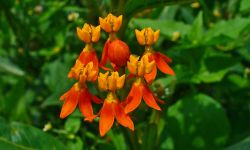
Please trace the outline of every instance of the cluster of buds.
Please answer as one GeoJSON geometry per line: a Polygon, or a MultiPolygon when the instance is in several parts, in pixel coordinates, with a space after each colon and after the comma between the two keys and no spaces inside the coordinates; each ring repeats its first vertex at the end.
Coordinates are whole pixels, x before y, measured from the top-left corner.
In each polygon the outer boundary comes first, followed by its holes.
{"type": "Polygon", "coordinates": [[[165,74],[174,75],[174,71],[168,65],[172,60],[160,52],[153,51],[152,45],[158,41],[160,31],[158,30],[154,32],[151,28],[146,28],[140,31],[139,30],[135,30],[136,37],[139,44],[145,47],[145,52],[140,56],[136,56],[130,53],[128,45],[117,37],[116,34],[119,30],[122,24],[122,16],[117,17],[109,13],[108,16],[104,18],[99,18],[100,25],[95,27],[95,26],[85,23],[82,29],[77,27],[77,34],[80,40],[84,41],[85,45],[75,64],[68,73],[68,77],[76,80],[76,82],[71,89],[61,96],[60,100],[65,100],[60,114],[60,118],[64,118],[71,114],[74,111],[78,104],[80,110],[85,119],[83,120],[92,122],[95,117],[100,117],[99,126],[100,135],[103,136],[109,131],[113,124],[115,119],[119,124],[132,130],[134,130],[134,125],[132,120],[128,114],[134,111],[140,105],[142,98],[149,107],[160,111],[161,109],[157,102],[162,103],[164,102],[156,97],[149,87],[155,79],[157,74],[157,68],[165,74]],[[99,61],[93,45],[95,43],[99,40],[101,29],[108,33],[109,37],[104,46],[100,63],[99,61]],[[96,82],[97,79],[100,91],[107,91],[107,97],[103,100],[92,94],[88,89],[87,82],[96,82]],[[123,88],[126,81],[126,79],[135,79],[126,98],[122,100],[118,98],[116,91],[123,88]],[[102,104],[102,107],[99,112],[95,113],[93,111],[92,102],[98,104],[102,104]],[[112,67],[113,68],[105,67],[109,60],[112,67]],[[125,74],[125,68],[127,68],[130,74],[128,75],[125,74]],[[103,73],[98,71],[100,67],[105,72],[103,73]],[[117,72],[123,72],[122,76],[117,72]]]}

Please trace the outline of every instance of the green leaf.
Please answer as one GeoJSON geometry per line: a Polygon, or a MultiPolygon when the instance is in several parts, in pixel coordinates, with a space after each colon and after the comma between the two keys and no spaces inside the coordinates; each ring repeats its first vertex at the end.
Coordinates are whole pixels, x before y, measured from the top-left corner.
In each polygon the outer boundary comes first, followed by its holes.
{"type": "Polygon", "coordinates": [[[19,76],[22,76],[26,73],[22,70],[17,66],[12,63],[9,59],[0,57],[0,72],[8,73],[11,74],[19,76]]]}
{"type": "Polygon", "coordinates": [[[47,134],[36,128],[31,126],[19,123],[14,122],[10,123],[7,123],[4,119],[0,117],[0,136],[3,140],[4,139],[10,143],[14,143],[21,146],[28,147],[31,149],[39,149],[43,150],[54,149],[67,149],[67,147],[62,143],[51,135],[47,134]]]}
{"type": "Polygon", "coordinates": [[[248,137],[246,138],[240,142],[233,145],[227,148],[226,150],[249,150],[250,148],[250,137],[248,137]]]}
{"type": "Polygon", "coordinates": [[[170,20],[161,20],[143,19],[134,19],[131,21],[131,25],[134,25],[134,29],[135,28],[141,29],[147,27],[151,27],[155,30],[160,29],[161,34],[165,36],[170,39],[171,39],[174,32],[180,32],[180,36],[182,36],[186,35],[189,30],[190,30],[190,26],[181,22],[174,21],[170,20]]]}
{"type": "Polygon", "coordinates": [[[240,11],[249,11],[250,7],[250,1],[248,0],[241,0],[240,7],[240,11]]]}
{"type": "Polygon", "coordinates": [[[189,40],[190,40],[195,44],[201,40],[203,36],[203,14],[204,13],[200,12],[194,21],[192,27],[189,32],[188,36],[189,40]]]}
{"type": "Polygon", "coordinates": [[[191,95],[178,100],[176,104],[172,106],[168,109],[167,118],[166,117],[167,124],[165,128],[165,134],[162,135],[162,142],[161,149],[169,149],[173,148],[177,150],[188,149],[218,149],[224,146],[227,140],[229,133],[229,123],[225,113],[223,109],[219,103],[212,98],[206,95],[202,94],[198,94],[196,95],[191,95]]]}
{"type": "Polygon", "coordinates": [[[65,124],[65,128],[68,132],[75,133],[80,129],[81,123],[81,118],[69,117],[66,122],[65,124]]]}
{"type": "Polygon", "coordinates": [[[0,148],[4,149],[5,150],[35,150],[31,148],[30,148],[20,145],[10,142],[5,139],[0,137],[0,148]]]}
{"type": "Polygon", "coordinates": [[[156,124],[149,124],[145,130],[142,140],[141,149],[146,150],[150,150],[155,149],[156,145],[157,133],[157,128],[156,124]]]}
{"type": "Polygon", "coordinates": [[[123,134],[115,132],[112,130],[111,129],[108,133],[108,134],[111,138],[113,143],[114,143],[115,148],[118,150],[126,150],[129,148],[127,148],[125,139],[123,135],[123,134]]]}
{"type": "Polygon", "coordinates": [[[193,1],[194,0],[131,0],[127,1],[127,2],[124,7],[124,14],[126,17],[130,17],[134,15],[135,13],[140,12],[144,9],[148,8],[152,8],[158,6],[170,5],[175,4],[189,3],[193,1]]]}
{"type": "Polygon", "coordinates": [[[208,42],[214,38],[215,38],[221,35],[224,35],[230,38],[235,39],[240,36],[240,35],[243,30],[243,29],[247,29],[245,28],[250,25],[250,21],[249,18],[237,18],[227,21],[222,20],[217,23],[209,30],[208,31],[205,36],[204,42],[208,42]]]}

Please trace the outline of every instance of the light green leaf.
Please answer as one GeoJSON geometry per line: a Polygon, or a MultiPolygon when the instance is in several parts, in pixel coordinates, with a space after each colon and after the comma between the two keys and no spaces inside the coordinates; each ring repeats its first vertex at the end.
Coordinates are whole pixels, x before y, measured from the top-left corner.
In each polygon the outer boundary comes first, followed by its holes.
{"type": "Polygon", "coordinates": [[[201,40],[203,36],[204,33],[203,28],[203,14],[204,13],[200,12],[194,21],[192,27],[189,32],[188,36],[189,40],[190,40],[195,44],[201,40]]]}
{"type": "Polygon", "coordinates": [[[19,76],[22,76],[26,73],[22,70],[17,66],[12,63],[9,59],[0,57],[0,72],[8,73],[11,74],[19,76]]]}
{"type": "Polygon", "coordinates": [[[68,132],[75,133],[80,129],[81,123],[81,118],[69,117],[66,122],[65,124],[65,128],[68,132]]]}
{"type": "Polygon", "coordinates": [[[249,11],[250,9],[250,1],[248,0],[241,0],[240,7],[240,11],[249,11]]]}
{"type": "Polygon", "coordinates": [[[143,10],[144,9],[148,8],[152,8],[158,6],[171,5],[176,4],[189,3],[193,1],[194,0],[129,0],[124,7],[124,14],[125,16],[130,17],[134,15],[134,14],[143,10]]]}

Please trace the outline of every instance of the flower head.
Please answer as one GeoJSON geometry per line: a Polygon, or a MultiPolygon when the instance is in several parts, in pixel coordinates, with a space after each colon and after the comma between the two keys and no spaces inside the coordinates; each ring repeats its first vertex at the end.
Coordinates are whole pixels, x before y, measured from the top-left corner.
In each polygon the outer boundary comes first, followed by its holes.
{"type": "Polygon", "coordinates": [[[95,96],[91,94],[88,90],[86,86],[83,86],[79,81],[72,86],[72,88],[60,97],[60,100],[65,100],[65,101],[62,107],[60,115],[60,118],[64,118],[71,114],[75,109],[78,103],[80,110],[87,121],[91,121],[97,116],[93,114],[93,109],[91,103],[91,101],[95,102],[100,104],[102,101],[95,96]]]}
{"type": "Polygon", "coordinates": [[[76,79],[77,81],[78,79],[80,83],[85,84],[86,81],[95,81],[97,75],[97,71],[94,69],[93,62],[89,62],[88,64],[84,65],[81,61],[77,59],[75,64],[72,68],[70,72],[69,77],[72,77],[76,79]]]}
{"type": "Polygon", "coordinates": [[[130,58],[128,62],[127,63],[128,70],[129,70],[131,74],[138,76],[142,76],[151,72],[155,64],[155,61],[149,61],[149,59],[148,55],[143,55],[143,56],[140,61],[139,58],[140,58],[139,56],[137,57],[134,55],[130,55],[130,58]]]}
{"type": "Polygon", "coordinates": [[[154,32],[152,29],[153,28],[147,27],[149,28],[144,28],[144,29],[140,31],[136,29],[135,32],[137,40],[140,45],[147,45],[149,46],[155,43],[155,41],[156,43],[159,37],[160,30],[158,30],[154,32]]]}
{"type": "Polygon", "coordinates": [[[125,79],[125,75],[123,75],[119,77],[119,76],[118,72],[111,72],[111,75],[109,76],[108,77],[109,73],[109,72],[104,73],[106,74],[100,73],[98,79],[98,83],[99,89],[104,90],[114,91],[118,89],[121,89],[124,85],[125,79]]]}
{"type": "Polygon", "coordinates": [[[140,78],[136,78],[138,79],[134,82],[130,91],[125,102],[125,113],[129,113],[136,109],[136,108],[140,105],[142,98],[146,104],[150,107],[157,110],[161,110],[161,109],[158,105],[156,101],[158,101],[158,99],[151,91],[147,85],[143,80],[141,77],[140,78]]]}
{"type": "Polygon", "coordinates": [[[120,29],[122,22],[122,15],[121,15],[118,17],[114,16],[113,14],[109,13],[107,17],[103,18],[99,17],[99,19],[100,25],[103,30],[108,33],[115,32],[116,32],[120,29]]]}
{"type": "Polygon", "coordinates": [[[114,122],[115,117],[117,121],[117,122],[123,126],[129,128],[129,129],[134,130],[134,126],[133,122],[129,116],[130,115],[126,114],[122,105],[119,101],[117,97],[114,92],[109,92],[106,99],[105,100],[100,112],[100,118],[99,127],[100,135],[103,136],[109,131],[112,126],[114,122]]]}
{"type": "Polygon", "coordinates": [[[97,42],[99,40],[100,34],[100,25],[95,27],[95,26],[85,23],[82,29],[78,27],[77,28],[77,34],[80,39],[86,43],[97,42]]]}

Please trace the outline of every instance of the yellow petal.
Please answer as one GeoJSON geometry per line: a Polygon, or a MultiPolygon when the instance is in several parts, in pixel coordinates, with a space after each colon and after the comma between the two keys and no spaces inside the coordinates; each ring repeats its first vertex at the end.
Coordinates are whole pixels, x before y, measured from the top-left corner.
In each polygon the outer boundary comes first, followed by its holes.
{"type": "Polygon", "coordinates": [[[116,80],[114,72],[112,72],[112,73],[108,78],[108,89],[112,91],[116,90],[116,80]]]}
{"type": "Polygon", "coordinates": [[[113,31],[117,32],[120,28],[122,23],[122,17],[124,16],[121,15],[117,18],[116,18],[114,22],[113,31]]]}
{"type": "Polygon", "coordinates": [[[92,42],[97,42],[99,40],[100,34],[100,25],[92,29],[92,42]]]}
{"type": "Polygon", "coordinates": [[[146,43],[148,45],[152,45],[154,41],[154,33],[152,29],[153,28],[146,28],[145,33],[146,31],[145,35],[147,40],[146,43]]]}
{"type": "Polygon", "coordinates": [[[79,39],[83,41],[82,32],[82,31],[78,26],[77,29],[77,35],[79,39]]]}
{"type": "Polygon", "coordinates": [[[144,32],[145,30],[140,31],[136,29],[135,32],[137,40],[140,45],[145,45],[145,41],[144,32]]]}
{"type": "Polygon", "coordinates": [[[126,77],[125,74],[123,75],[117,79],[117,88],[120,89],[124,86],[125,78],[126,77]]]}
{"type": "Polygon", "coordinates": [[[106,32],[108,32],[108,33],[112,31],[111,25],[107,22],[106,21],[106,20],[100,17],[99,16],[99,20],[101,28],[106,32]]]}
{"type": "Polygon", "coordinates": [[[127,66],[130,73],[134,75],[136,75],[136,70],[137,66],[129,62],[127,62],[127,66]]]}
{"type": "Polygon", "coordinates": [[[154,43],[158,41],[160,32],[159,28],[158,30],[154,32],[154,43]]]}
{"type": "Polygon", "coordinates": [[[155,64],[155,61],[151,61],[149,64],[148,62],[145,68],[145,73],[147,73],[147,74],[152,72],[153,69],[155,64]]]}
{"type": "Polygon", "coordinates": [[[109,73],[109,72],[104,73],[106,74],[101,73],[99,74],[98,81],[98,85],[99,89],[103,90],[107,90],[108,89],[107,85],[108,81],[107,83],[107,77],[109,73]]]}
{"type": "Polygon", "coordinates": [[[138,64],[138,76],[140,76],[144,75],[145,69],[145,65],[143,61],[140,61],[138,64]]]}

